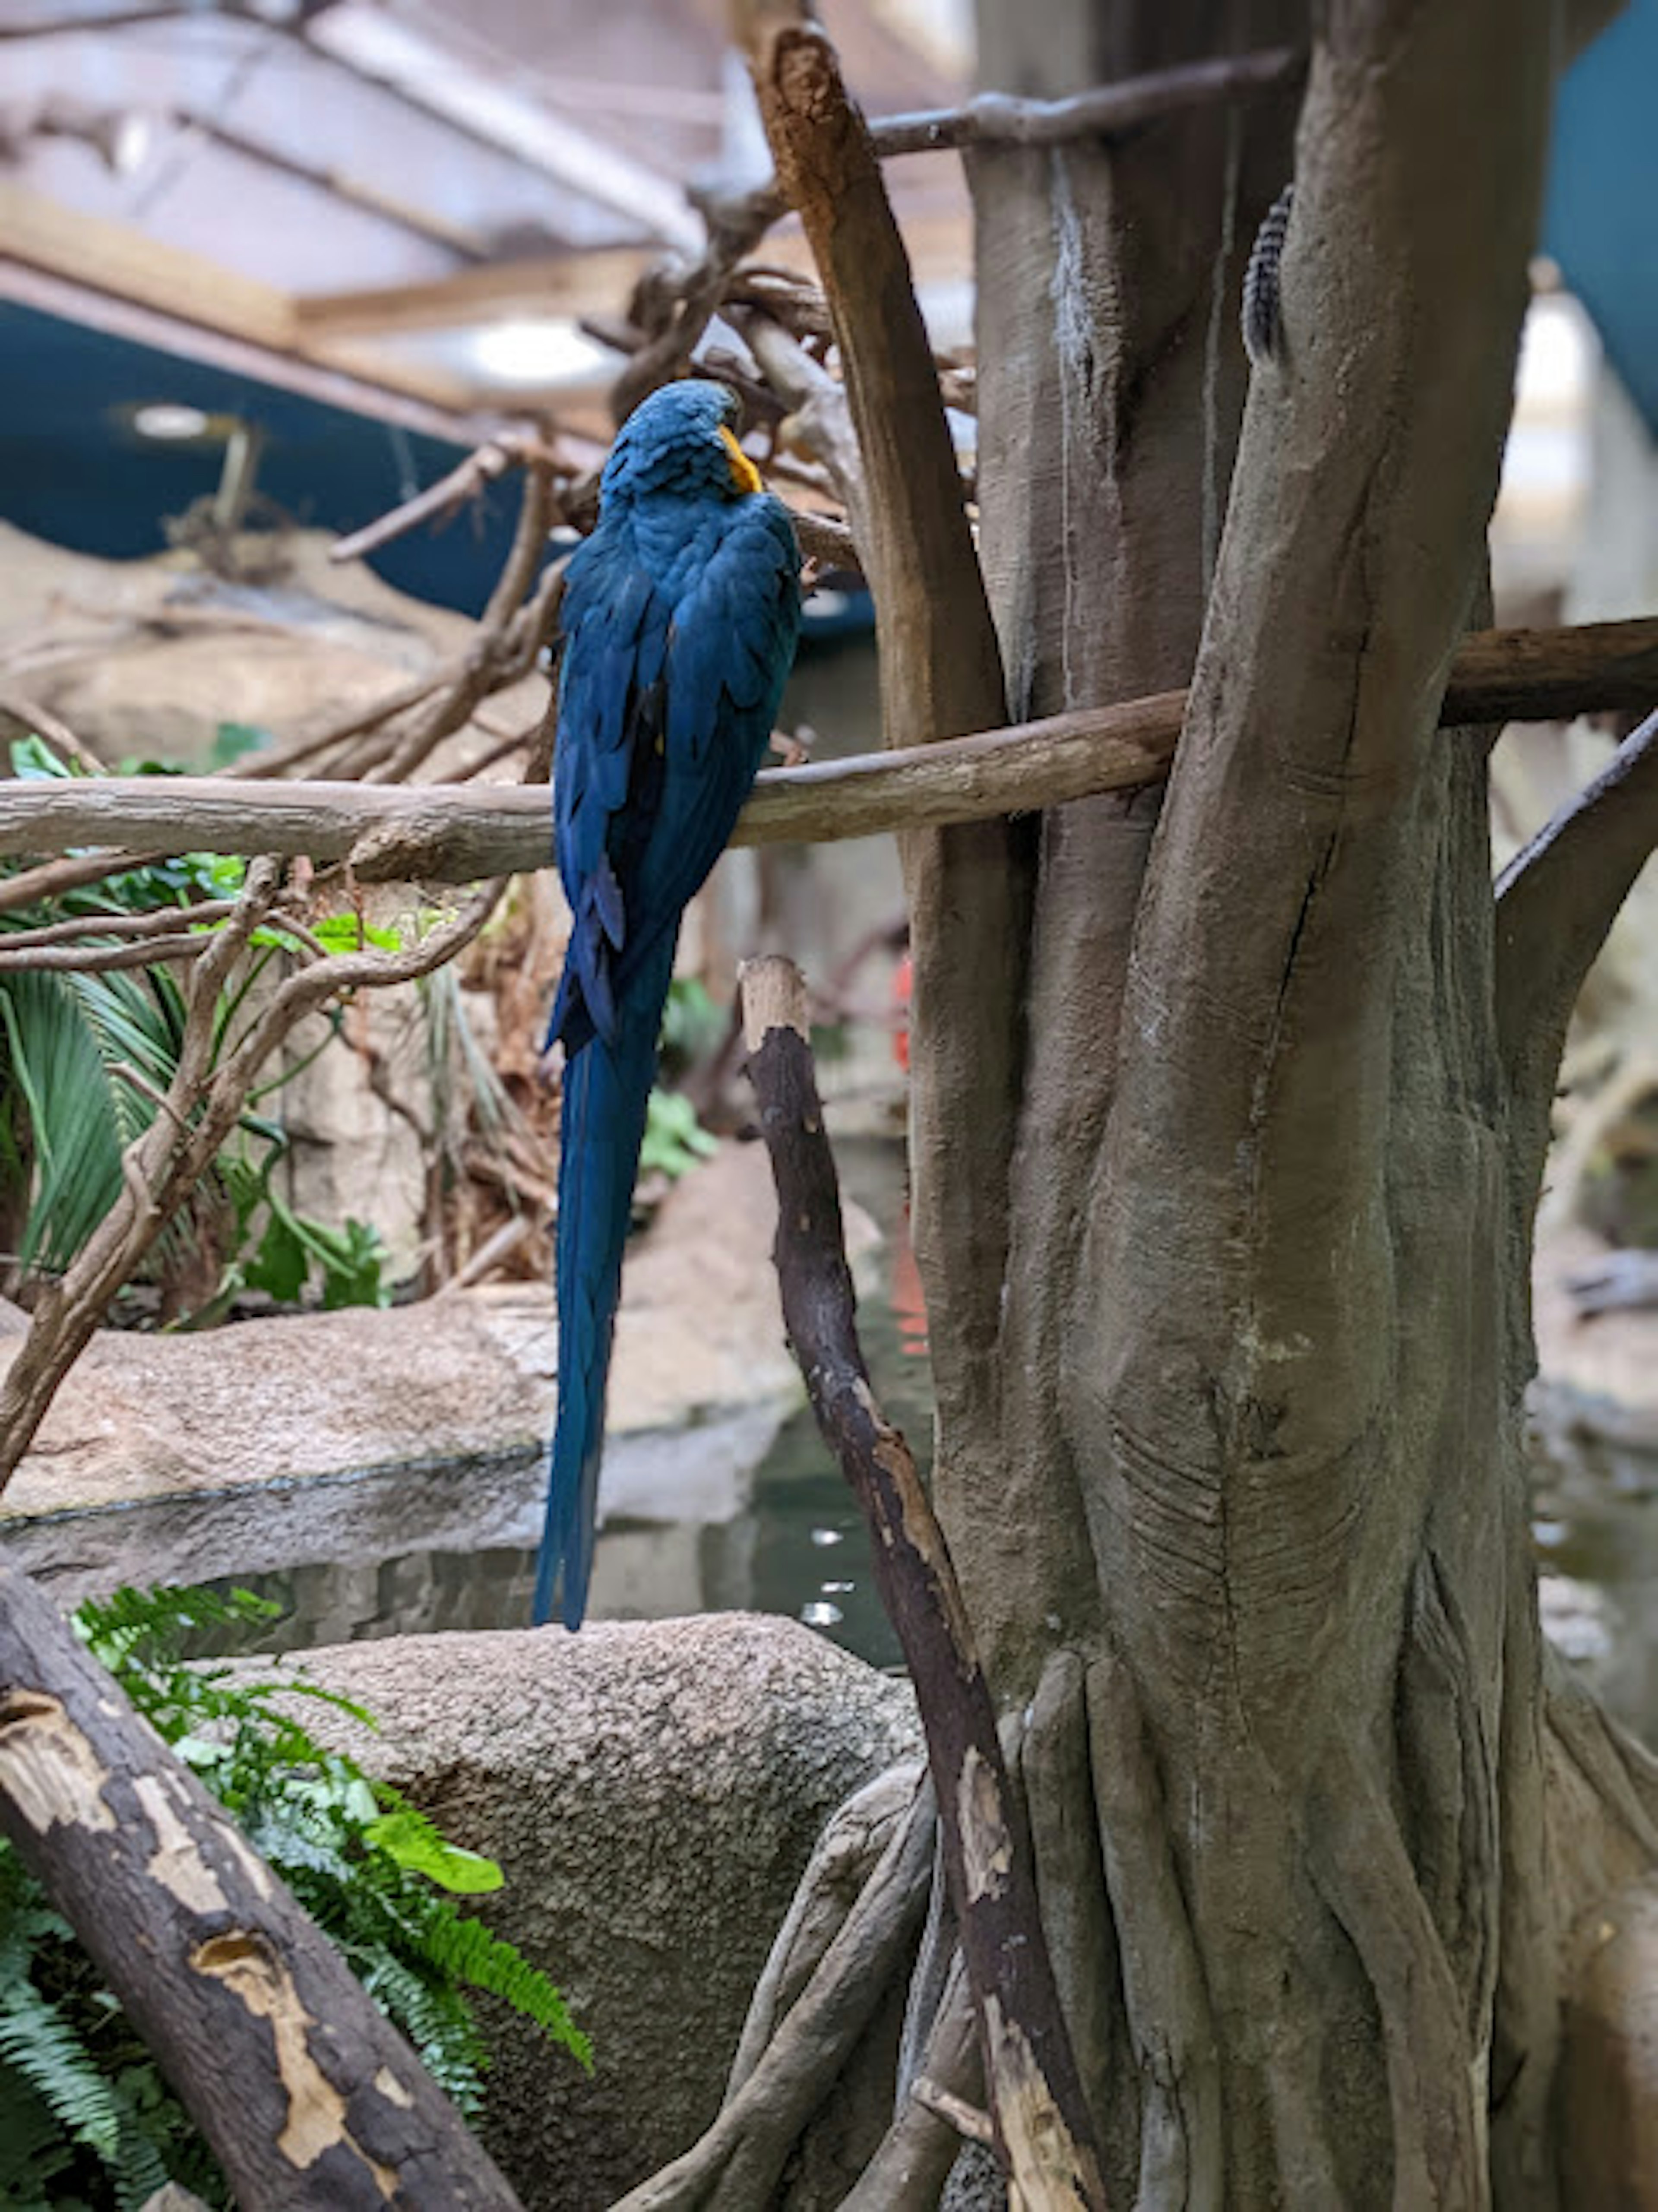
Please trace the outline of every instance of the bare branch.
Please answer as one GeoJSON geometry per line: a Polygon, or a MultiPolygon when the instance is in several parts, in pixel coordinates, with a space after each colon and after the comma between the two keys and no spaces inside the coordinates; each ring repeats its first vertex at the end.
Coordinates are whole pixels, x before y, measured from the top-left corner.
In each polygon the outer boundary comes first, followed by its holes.
{"type": "MultiPolygon", "coordinates": [[[[501,878],[482,886],[457,916],[417,945],[394,955],[364,951],[315,960],[284,981],[234,1048],[214,1061],[219,994],[257,927],[274,920],[280,879],[276,860],[264,857],[250,867],[243,896],[222,927],[203,939],[186,987],[186,1024],[175,1070],[154,1121],[123,1155],[123,1194],[58,1280],[46,1285],[31,1316],[29,1328],[0,1385],[0,1492],[26,1453],[59,1383],[100,1322],[106,1307],[218,1153],[234,1126],[264,1062],[300,1020],[338,993],[416,979],[454,957],[483,927],[505,886],[501,878]]],[[[131,949],[153,954],[154,944],[131,949]]]]}
{"type": "MultiPolygon", "coordinates": [[[[88,939],[149,937],[186,926],[221,921],[235,910],[236,900],[203,901],[189,906],[165,908],[142,914],[89,915],[39,927],[0,934],[0,945],[6,956],[28,950],[88,939]]],[[[195,949],[201,950],[200,939],[195,940],[195,949]]]]}
{"type": "Polygon", "coordinates": [[[1637,877],[1658,844],[1658,711],[1627,737],[1601,773],[1559,811],[1504,870],[1497,883],[1497,987],[1500,1044],[1518,1100],[1544,1127],[1568,1026],[1583,981],[1637,877]]]}
{"type": "MultiPolygon", "coordinates": [[[[305,854],[320,862],[349,858],[362,881],[422,878],[457,882],[551,865],[544,795],[526,786],[386,785],[341,781],[270,781],[216,776],[0,781],[0,855],[142,841],[151,852],[305,854]]],[[[886,752],[762,772],[735,832],[735,843],[809,842],[964,823],[1061,804],[1096,792],[1141,788],[1166,775],[1181,727],[1188,694],[1178,691],[886,752]]],[[[1550,631],[1492,631],[1471,637],[1454,661],[1441,719],[1456,727],[1536,712],[1548,718],[1620,705],[1649,681],[1658,647],[1658,620],[1550,631]]],[[[129,854],[112,851],[57,862],[0,883],[0,910],[38,897],[134,863],[129,854]]]]}
{"type": "Polygon", "coordinates": [[[340,563],[362,557],[425,524],[451,514],[513,469],[535,461],[550,470],[557,467],[557,458],[537,431],[506,432],[485,442],[446,475],[362,529],[337,539],[329,550],[330,562],[340,563]]]}
{"type": "Polygon", "coordinates": [[[871,118],[869,129],[874,149],[881,158],[994,143],[1042,147],[1082,137],[1105,138],[1136,129],[1167,116],[1277,86],[1305,60],[1294,49],[1280,48],[1169,68],[1058,100],[1021,99],[998,93],[983,93],[960,107],[871,118]]]}
{"type": "Polygon", "coordinates": [[[65,764],[92,775],[102,775],[106,765],[60,717],[36,700],[9,686],[0,689],[0,715],[7,716],[45,741],[65,764]]]}

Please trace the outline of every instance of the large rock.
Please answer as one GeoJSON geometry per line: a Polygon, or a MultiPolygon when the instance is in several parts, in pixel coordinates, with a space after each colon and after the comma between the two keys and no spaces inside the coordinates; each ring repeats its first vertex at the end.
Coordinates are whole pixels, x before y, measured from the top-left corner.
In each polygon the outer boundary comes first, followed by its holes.
{"type": "Polygon", "coordinates": [[[515,2021],[501,2027],[485,2136],[531,2212],[597,2212],[694,2141],[716,2112],[750,1991],[821,1826],[836,1804],[896,1759],[917,1755],[920,1736],[908,1687],[868,1668],[793,1622],[738,1613],[654,1624],[390,1639],[310,1653],[303,1663],[312,1678],[367,1706],[382,1725],[373,1736],[307,1703],[307,1724],[330,1729],[367,1767],[403,1788],[459,1841],[498,1859],[507,1883],[482,1906],[489,1923],[554,1976],[595,2045],[592,2079],[515,2021]]]}
{"type": "MultiPolygon", "coordinates": [[[[0,1552],[70,1604],[125,1582],[193,1581],[321,1562],[367,1567],[416,1551],[468,1553],[531,1544],[539,1534],[556,1375],[556,1318],[551,1287],[519,1285],[451,1294],[392,1310],[353,1310],[246,1322],[212,1332],[164,1335],[101,1330],[65,1380],[0,1507],[0,1552]]],[[[730,1146],[676,1186],[628,1261],[617,1329],[600,1508],[603,1518],[708,1525],[730,1520],[746,1505],[750,1476],[801,1394],[785,1339],[770,1250],[776,1207],[762,1146],[730,1146]]],[[[627,1578],[620,1556],[607,1564],[595,1601],[624,1610],[627,1578]]],[[[21,1340],[0,1322],[0,1369],[21,1340]]],[[[865,1249],[875,1231],[859,1216],[853,1249],[865,1249]]],[[[688,1577],[683,1601],[701,1603],[701,1584],[688,1577]]]]}

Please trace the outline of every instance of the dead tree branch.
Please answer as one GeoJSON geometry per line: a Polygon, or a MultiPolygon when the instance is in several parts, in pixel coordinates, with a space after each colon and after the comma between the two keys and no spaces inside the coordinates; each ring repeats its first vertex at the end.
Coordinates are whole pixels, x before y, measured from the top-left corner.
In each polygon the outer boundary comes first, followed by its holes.
{"type": "MultiPolygon", "coordinates": [[[[349,782],[209,778],[103,777],[39,782],[0,781],[0,856],[142,842],[148,852],[305,854],[319,862],[350,858],[361,881],[421,878],[459,882],[551,865],[544,794],[525,786],[424,785],[407,787],[349,782]]],[[[1162,780],[1174,756],[1189,695],[1179,691],[880,753],[762,773],[734,836],[735,843],[811,842],[966,823],[1051,806],[1097,792],[1137,788],[1162,780]]],[[[1645,703],[1658,679],[1658,619],[1548,631],[1493,631],[1471,636],[1455,658],[1440,718],[1449,728],[1645,703]]],[[[73,870],[82,883],[133,863],[126,849],[49,863],[0,884],[0,910],[52,895],[73,870]]]]}
{"type": "Polygon", "coordinates": [[[535,463],[550,472],[558,466],[557,456],[537,431],[507,432],[485,442],[443,477],[360,530],[337,539],[329,550],[330,562],[340,563],[363,557],[416,528],[452,514],[514,469],[535,463]]]}
{"type": "MultiPolygon", "coordinates": [[[[1000,658],[929,341],[914,295],[908,260],[865,122],[847,96],[832,44],[793,0],[750,0],[743,33],[780,184],[804,224],[829,303],[859,459],[855,471],[834,460],[877,612],[885,744],[905,749],[999,724],[1006,710],[1000,658]]],[[[1029,877],[1027,836],[1004,820],[911,834],[902,852],[914,932],[912,1066],[915,1241],[923,1278],[936,1296],[945,1278],[956,1284],[956,1327],[933,1338],[942,1435],[996,1432],[998,1288],[1007,1248],[1006,1188],[1017,1123],[1029,877]]]]}
{"type": "Polygon", "coordinates": [[[876,1406],[857,1337],[854,1291],[845,1255],[837,1176],[823,1124],[807,1039],[805,983],[791,963],[773,957],[748,963],[742,983],[750,1072],[778,1193],[777,1267],[786,1323],[821,1430],[871,1526],[876,1579],[904,1650],[923,1720],[961,1945],[974,1994],[999,2159],[1017,2200],[1032,2212],[1104,2204],[1090,2123],[1060,2007],[1039,1910],[1028,1837],[1009,1785],[991,1698],[944,1542],[905,1442],[876,1406]]]}
{"type": "Polygon", "coordinates": [[[513,2211],[519,2201],[399,2035],[286,1888],[251,1850],[224,1810],[142,1722],[56,1607],[17,1570],[0,1565],[0,1826],[84,1945],[219,2159],[237,2203],[252,2212],[310,2212],[310,2208],[392,2201],[460,2212],[513,2211]]]}

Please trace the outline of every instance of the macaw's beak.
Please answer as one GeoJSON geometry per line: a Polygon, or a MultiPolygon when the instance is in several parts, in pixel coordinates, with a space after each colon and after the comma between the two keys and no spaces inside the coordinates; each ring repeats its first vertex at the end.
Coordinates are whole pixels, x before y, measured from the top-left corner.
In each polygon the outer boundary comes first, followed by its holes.
{"type": "Polygon", "coordinates": [[[719,433],[729,452],[732,480],[738,491],[749,494],[762,490],[762,480],[757,469],[744,453],[731,428],[722,425],[719,433]]]}

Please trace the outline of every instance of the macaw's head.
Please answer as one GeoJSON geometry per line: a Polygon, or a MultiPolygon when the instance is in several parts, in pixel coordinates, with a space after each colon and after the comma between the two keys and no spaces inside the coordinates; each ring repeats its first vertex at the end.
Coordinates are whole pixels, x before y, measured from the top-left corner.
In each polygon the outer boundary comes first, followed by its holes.
{"type": "Polygon", "coordinates": [[[657,495],[734,498],[762,489],[760,475],[742,450],[734,434],[738,406],[728,388],[705,380],[673,382],[650,394],[634,410],[618,433],[600,478],[601,502],[657,495]]]}

